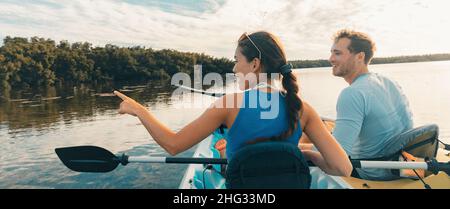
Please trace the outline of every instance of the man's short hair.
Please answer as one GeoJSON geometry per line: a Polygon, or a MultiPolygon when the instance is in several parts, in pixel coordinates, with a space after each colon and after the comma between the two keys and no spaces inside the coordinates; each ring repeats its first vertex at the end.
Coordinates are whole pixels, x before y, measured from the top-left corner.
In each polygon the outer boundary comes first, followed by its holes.
{"type": "Polygon", "coordinates": [[[374,52],[376,49],[375,44],[371,38],[366,34],[364,33],[351,30],[344,29],[337,32],[334,36],[334,42],[336,42],[340,39],[342,38],[346,38],[350,39],[351,42],[348,48],[349,51],[354,54],[361,52],[364,52],[365,56],[365,61],[364,59],[365,64],[369,64],[371,59],[373,58],[374,52]]]}

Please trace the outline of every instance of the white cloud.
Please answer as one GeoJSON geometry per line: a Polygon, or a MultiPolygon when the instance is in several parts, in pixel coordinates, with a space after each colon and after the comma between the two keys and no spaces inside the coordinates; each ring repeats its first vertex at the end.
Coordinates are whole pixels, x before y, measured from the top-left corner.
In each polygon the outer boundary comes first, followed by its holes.
{"type": "Polygon", "coordinates": [[[402,0],[396,1],[367,1],[289,0],[228,0],[220,5],[215,0],[197,1],[200,9],[193,11],[184,6],[171,5],[170,11],[154,5],[134,4],[116,0],[55,0],[25,1],[21,2],[6,0],[0,0],[0,36],[19,36],[23,37],[40,36],[56,40],[85,41],[101,46],[108,43],[124,46],[140,45],[158,49],[168,48],[186,51],[202,52],[220,57],[232,57],[237,38],[245,31],[267,30],[279,35],[285,46],[289,59],[315,59],[328,57],[332,34],[340,28],[351,28],[368,32],[376,40],[378,47],[378,56],[390,56],[406,54],[417,54],[443,52],[450,52],[450,30],[445,26],[450,24],[450,18],[445,10],[450,4],[443,0],[417,1],[402,0]]]}

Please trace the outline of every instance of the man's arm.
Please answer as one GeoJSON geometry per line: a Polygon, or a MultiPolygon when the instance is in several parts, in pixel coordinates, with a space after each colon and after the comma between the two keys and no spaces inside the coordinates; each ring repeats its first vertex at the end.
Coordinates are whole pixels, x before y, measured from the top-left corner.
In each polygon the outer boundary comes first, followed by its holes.
{"type": "Polygon", "coordinates": [[[333,135],[347,153],[349,155],[351,155],[353,146],[356,140],[359,136],[364,119],[365,113],[365,102],[364,97],[361,92],[355,91],[354,89],[346,88],[341,93],[339,96],[336,107],[337,114],[335,126],[333,133],[333,135]]]}

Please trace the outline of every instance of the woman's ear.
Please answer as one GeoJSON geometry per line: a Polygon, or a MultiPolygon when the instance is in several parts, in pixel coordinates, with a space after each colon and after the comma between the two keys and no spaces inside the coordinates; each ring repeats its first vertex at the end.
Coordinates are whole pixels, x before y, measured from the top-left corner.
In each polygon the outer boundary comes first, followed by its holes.
{"type": "Polygon", "coordinates": [[[258,58],[254,58],[252,62],[253,62],[253,71],[254,73],[259,72],[257,71],[261,69],[261,64],[259,59],[258,58]]]}

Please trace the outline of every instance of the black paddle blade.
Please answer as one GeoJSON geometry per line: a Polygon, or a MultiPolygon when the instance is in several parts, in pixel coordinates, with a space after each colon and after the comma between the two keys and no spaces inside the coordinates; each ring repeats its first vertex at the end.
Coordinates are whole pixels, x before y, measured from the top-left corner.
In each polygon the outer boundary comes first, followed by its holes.
{"type": "Polygon", "coordinates": [[[77,146],[73,147],[56,148],[55,151],[58,156],[65,166],[74,171],[81,172],[108,172],[113,170],[119,165],[120,161],[114,154],[107,150],[100,147],[92,146],[77,146]]]}

